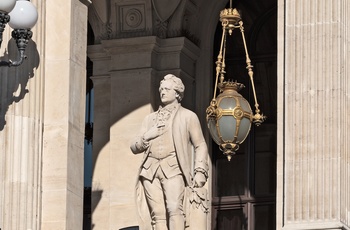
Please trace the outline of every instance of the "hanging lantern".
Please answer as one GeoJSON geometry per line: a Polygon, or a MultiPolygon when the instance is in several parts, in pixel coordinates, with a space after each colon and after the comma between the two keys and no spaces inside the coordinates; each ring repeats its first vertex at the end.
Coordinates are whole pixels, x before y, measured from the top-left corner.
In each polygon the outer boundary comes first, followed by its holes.
{"type": "Polygon", "coordinates": [[[216,78],[213,98],[206,112],[207,114],[207,122],[210,133],[214,141],[218,144],[220,149],[227,157],[229,161],[238,149],[240,144],[244,141],[249,134],[252,122],[258,126],[267,118],[262,114],[260,114],[259,105],[257,100],[253,78],[253,73],[251,61],[248,54],[244,33],[243,23],[239,13],[236,9],[232,9],[232,2],[230,2],[230,8],[222,10],[220,13],[220,19],[223,29],[219,54],[216,63],[216,78]],[[244,85],[240,83],[231,81],[224,81],[225,76],[225,67],[226,43],[227,35],[232,35],[232,31],[237,28],[240,29],[245,50],[248,75],[250,79],[254,96],[255,104],[255,113],[254,115],[248,102],[238,91],[242,89],[244,85]],[[216,97],[216,89],[219,88],[221,93],[216,97]]]}

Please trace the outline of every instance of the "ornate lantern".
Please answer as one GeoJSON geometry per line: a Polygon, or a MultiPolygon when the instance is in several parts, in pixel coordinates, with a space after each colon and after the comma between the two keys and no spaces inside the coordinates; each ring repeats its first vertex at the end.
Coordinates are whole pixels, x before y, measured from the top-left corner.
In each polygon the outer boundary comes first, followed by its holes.
{"type": "Polygon", "coordinates": [[[0,66],[8,66],[8,67],[21,65],[27,57],[24,53],[30,39],[31,39],[33,32],[32,34],[31,28],[36,24],[38,17],[38,13],[34,5],[30,1],[24,0],[1,0],[0,3],[0,47],[2,42],[3,32],[5,30],[6,24],[9,24],[12,29],[13,27],[12,36],[16,42],[18,50],[20,55],[19,60],[15,61],[10,60],[6,61],[0,61],[0,66]]]}
{"type": "Polygon", "coordinates": [[[220,13],[220,20],[222,23],[222,33],[220,49],[216,63],[216,78],[213,98],[206,112],[207,114],[207,122],[210,133],[214,141],[219,145],[220,149],[227,157],[229,161],[238,149],[240,144],[244,141],[249,134],[252,122],[258,126],[267,118],[262,114],[260,114],[259,106],[256,95],[253,77],[253,72],[250,58],[248,54],[244,33],[244,29],[240,14],[236,9],[232,9],[232,2],[230,2],[230,8],[222,10],[220,13]],[[224,81],[225,69],[226,41],[227,35],[231,36],[233,30],[239,28],[242,36],[246,57],[246,68],[251,81],[255,104],[255,113],[254,115],[247,100],[242,97],[243,96],[237,92],[244,87],[241,83],[230,81],[224,81]],[[218,87],[220,90],[220,94],[216,97],[216,91],[218,87]]]}

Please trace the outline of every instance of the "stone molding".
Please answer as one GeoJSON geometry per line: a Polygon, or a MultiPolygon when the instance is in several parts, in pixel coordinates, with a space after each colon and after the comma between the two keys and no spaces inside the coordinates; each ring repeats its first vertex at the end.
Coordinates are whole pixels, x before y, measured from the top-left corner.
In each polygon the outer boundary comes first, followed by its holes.
{"type": "Polygon", "coordinates": [[[343,224],[344,223],[333,221],[335,222],[329,221],[331,222],[324,222],[312,223],[310,222],[306,223],[301,223],[287,224],[281,229],[284,230],[338,230],[336,229],[343,230],[348,230],[349,228],[343,224]]]}
{"type": "Polygon", "coordinates": [[[179,69],[178,68],[194,78],[195,66],[194,64],[199,54],[199,48],[186,38],[182,37],[177,38],[161,39],[155,36],[150,36],[148,37],[143,37],[123,39],[104,40],[98,45],[93,45],[88,47],[88,55],[94,63],[94,75],[99,75],[113,71],[126,69],[149,68],[153,68],[159,71],[179,69]]]}

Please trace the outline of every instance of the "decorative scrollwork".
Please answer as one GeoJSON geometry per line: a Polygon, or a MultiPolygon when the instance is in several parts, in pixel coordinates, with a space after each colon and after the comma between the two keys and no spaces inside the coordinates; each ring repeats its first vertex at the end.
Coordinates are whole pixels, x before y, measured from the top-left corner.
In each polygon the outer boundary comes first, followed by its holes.
{"type": "Polygon", "coordinates": [[[2,40],[2,35],[6,25],[9,21],[10,20],[10,16],[7,14],[0,12],[0,47],[2,42],[3,38],[2,40]]]}
{"type": "Polygon", "coordinates": [[[207,120],[209,119],[213,119],[214,117],[214,120],[217,116],[217,102],[214,98],[211,102],[209,107],[207,107],[206,112],[207,116],[207,120]]]}

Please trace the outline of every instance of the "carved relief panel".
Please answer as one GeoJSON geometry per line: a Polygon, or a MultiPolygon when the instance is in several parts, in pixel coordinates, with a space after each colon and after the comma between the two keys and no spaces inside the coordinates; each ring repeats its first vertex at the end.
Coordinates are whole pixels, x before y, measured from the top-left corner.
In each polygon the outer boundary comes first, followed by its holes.
{"type": "Polygon", "coordinates": [[[111,20],[112,30],[115,36],[112,37],[118,38],[140,36],[148,36],[152,34],[152,8],[150,0],[126,0],[114,0],[111,4],[112,15],[111,20]]]}

